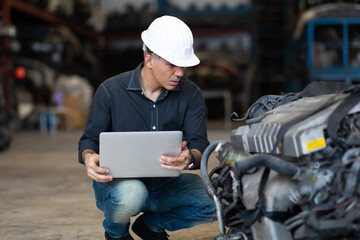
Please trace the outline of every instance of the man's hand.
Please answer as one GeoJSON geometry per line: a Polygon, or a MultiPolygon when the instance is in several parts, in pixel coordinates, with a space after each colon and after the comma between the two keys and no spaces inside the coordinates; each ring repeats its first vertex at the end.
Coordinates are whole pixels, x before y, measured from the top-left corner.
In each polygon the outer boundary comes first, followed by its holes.
{"type": "Polygon", "coordinates": [[[109,173],[109,169],[105,168],[103,168],[99,166],[100,156],[94,152],[90,152],[85,150],[82,157],[85,167],[86,167],[87,175],[94,180],[98,182],[105,182],[112,181],[113,179],[111,175],[106,175],[104,174],[109,173]]]}
{"type": "Polygon", "coordinates": [[[162,154],[159,160],[161,164],[161,167],[171,170],[178,170],[180,171],[185,169],[191,162],[191,156],[190,151],[187,147],[187,142],[185,141],[182,142],[182,147],[181,154],[177,157],[170,157],[163,155],[162,154]]]}

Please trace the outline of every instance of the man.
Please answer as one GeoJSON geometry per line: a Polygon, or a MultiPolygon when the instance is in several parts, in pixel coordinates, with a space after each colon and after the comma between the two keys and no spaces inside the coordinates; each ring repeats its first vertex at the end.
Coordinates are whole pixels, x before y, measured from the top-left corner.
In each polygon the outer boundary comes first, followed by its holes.
{"type": "Polygon", "coordinates": [[[104,212],[105,218],[103,222],[106,239],[133,239],[129,233],[130,217],[135,216],[139,213],[144,212],[136,220],[131,228],[141,239],[168,239],[165,230],[173,231],[194,226],[198,224],[208,222],[213,218],[215,210],[214,204],[206,192],[201,179],[198,175],[186,172],[177,177],[161,178],[115,179],[105,174],[110,171],[105,168],[99,167],[99,136],[100,132],[119,131],[159,131],[182,130],[183,134],[183,141],[181,154],[177,157],[173,158],[165,156],[160,156],[159,163],[164,169],[181,170],[199,168],[202,154],[209,143],[207,139],[205,105],[200,89],[193,83],[183,77],[184,68],[197,65],[199,60],[194,53],[193,46],[193,37],[191,31],[186,24],[177,18],[170,16],[163,16],[154,20],[147,29],[140,35],[143,41],[144,61],[135,70],[118,75],[107,80],[99,86],[94,97],[85,131],[79,142],[79,161],[85,165],[88,176],[94,180],[93,185],[96,199],[97,207],[104,212]]]}

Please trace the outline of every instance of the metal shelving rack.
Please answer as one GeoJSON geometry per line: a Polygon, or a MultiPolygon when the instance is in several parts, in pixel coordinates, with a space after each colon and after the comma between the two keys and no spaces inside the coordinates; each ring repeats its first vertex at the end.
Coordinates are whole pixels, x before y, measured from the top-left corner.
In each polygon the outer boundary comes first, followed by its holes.
{"type": "Polygon", "coordinates": [[[16,9],[23,12],[28,14],[36,18],[42,19],[48,22],[56,24],[63,25],[68,27],[78,34],[84,36],[98,42],[100,35],[96,32],[90,28],[80,23],[75,19],[67,17],[63,17],[56,14],[50,12],[30,2],[22,0],[2,0],[2,9],[3,15],[2,19],[4,25],[11,23],[11,9],[16,9]]]}
{"type": "MultiPolygon", "coordinates": [[[[2,27],[6,27],[11,25],[11,10],[14,9],[23,12],[36,18],[41,19],[48,22],[61,25],[66,26],[73,30],[76,33],[82,36],[92,40],[97,43],[101,43],[102,35],[94,31],[88,27],[80,23],[74,19],[57,15],[50,12],[30,2],[22,0],[2,0],[2,27]]],[[[8,68],[11,58],[6,54],[6,50],[2,56],[1,70],[3,85],[3,89],[5,100],[6,108],[8,112],[11,112],[11,109],[9,97],[9,90],[11,86],[11,82],[10,71],[8,68]]],[[[9,42],[9,37],[4,37],[2,40],[2,49],[7,49],[9,42]]]]}
{"type": "Polygon", "coordinates": [[[159,13],[169,14],[192,15],[200,15],[217,14],[221,15],[222,14],[240,14],[238,15],[246,14],[250,13],[252,7],[248,6],[244,6],[233,9],[226,9],[222,8],[218,9],[190,9],[186,10],[174,9],[170,9],[168,4],[169,0],[158,0],[157,3],[157,9],[159,13]]]}
{"type": "Polygon", "coordinates": [[[360,65],[350,65],[350,53],[351,49],[356,50],[360,53],[360,45],[355,45],[351,42],[350,35],[353,29],[351,28],[357,28],[360,36],[360,18],[320,18],[309,21],[307,27],[307,64],[309,71],[310,81],[317,81],[321,80],[328,81],[345,81],[349,83],[352,83],[356,81],[360,81],[360,65]],[[320,57],[315,48],[315,44],[321,44],[326,51],[332,51],[338,53],[339,63],[329,64],[325,66],[320,66],[316,63],[315,59],[320,57]],[[316,32],[322,28],[337,28],[339,31],[339,41],[333,42],[321,42],[316,39],[316,32]]]}

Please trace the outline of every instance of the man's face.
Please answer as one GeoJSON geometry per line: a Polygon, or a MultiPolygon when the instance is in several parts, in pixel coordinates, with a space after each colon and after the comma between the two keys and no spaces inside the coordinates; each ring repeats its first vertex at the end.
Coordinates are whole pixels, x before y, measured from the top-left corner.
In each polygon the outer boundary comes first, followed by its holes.
{"type": "Polygon", "coordinates": [[[184,69],[183,67],[179,67],[172,64],[160,57],[156,58],[154,58],[153,72],[153,76],[155,80],[159,85],[168,90],[173,90],[178,84],[180,80],[184,73],[184,69]]]}

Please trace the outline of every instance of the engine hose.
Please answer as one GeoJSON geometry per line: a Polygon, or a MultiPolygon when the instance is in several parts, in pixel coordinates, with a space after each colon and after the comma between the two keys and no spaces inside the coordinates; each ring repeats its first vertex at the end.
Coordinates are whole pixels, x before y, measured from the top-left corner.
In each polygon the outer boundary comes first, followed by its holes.
{"type": "Polygon", "coordinates": [[[230,143],[226,142],[228,143],[220,144],[216,149],[217,153],[217,157],[220,161],[225,163],[233,167],[241,174],[246,172],[256,167],[260,166],[264,166],[279,173],[288,177],[296,179],[300,177],[300,170],[297,166],[293,164],[271,155],[265,154],[261,154],[247,155],[242,151],[238,149],[230,143]]]}
{"type": "Polygon", "coordinates": [[[205,149],[205,150],[202,156],[201,161],[201,175],[207,191],[209,195],[213,200],[215,204],[218,223],[220,234],[225,234],[225,229],[223,221],[222,208],[220,201],[216,194],[216,191],[212,185],[211,181],[208,174],[207,163],[208,165],[208,160],[211,154],[219,144],[222,144],[226,142],[224,141],[216,141],[212,143],[205,149]]]}
{"type": "Polygon", "coordinates": [[[271,155],[263,154],[256,154],[247,158],[242,161],[239,161],[235,163],[236,169],[241,173],[243,173],[255,167],[260,166],[264,166],[279,173],[288,177],[296,179],[299,177],[300,173],[300,169],[295,165],[291,163],[282,160],[278,158],[271,155]]]}

